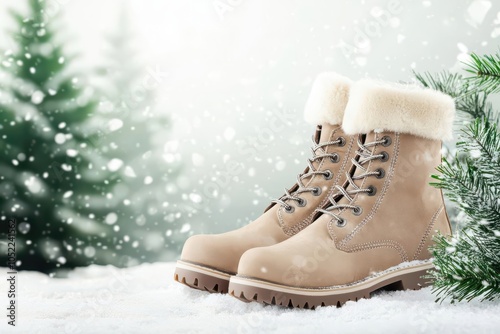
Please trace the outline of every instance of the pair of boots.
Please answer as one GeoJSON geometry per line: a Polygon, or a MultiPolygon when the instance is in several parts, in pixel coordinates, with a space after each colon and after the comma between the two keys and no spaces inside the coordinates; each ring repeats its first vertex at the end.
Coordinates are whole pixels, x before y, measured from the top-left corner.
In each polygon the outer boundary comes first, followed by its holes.
{"type": "Polygon", "coordinates": [[[455,109],[453,99],[439,92],[412,86],[393,85],[365,79],[354,83],[338,74],[324,73],[316,79],[306,106],[305,120],[318,124],[313,140],[313,156],[308,161],[308,167],[298,176],[297,181],[280,199],[274,201],[258,219],[239,229],[218,235],[194,235],[186,241],[174,275],[175,280],[197,289],[230,294],[242,300],[293,307],[310,308],[328,305],[343,305],[346,301],[368,298],[372,292],[380,288],[401,289],[417,289],[428,284],[423,276],[433,266],[428,248],[433,244],[433,234],[449,235],[451,231],[441,191],[430,186],[431,176],[441,161],[441,141],[451,138],[455,109]]]}

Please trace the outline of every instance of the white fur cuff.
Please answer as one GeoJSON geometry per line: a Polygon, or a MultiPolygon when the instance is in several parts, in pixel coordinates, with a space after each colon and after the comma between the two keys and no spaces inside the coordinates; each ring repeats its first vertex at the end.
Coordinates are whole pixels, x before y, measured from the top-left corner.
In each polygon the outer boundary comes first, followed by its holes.
{"type": "Polygon", "coordinates": [[[452,139],[452,128],[455,112],[455,105],[453,99],[449,96],[437,91],[412,85],[389,84],[377,81],[365,79],[358,82],[352,86],[350,97],[343,120],[343,129],[348,134],[366,133],[377,130],[391,131],[411,134],[431,139],[444,140],[452,139]]]}
{"type": "Polygon", "coordinates": [[[315,124],[329,123],[333,125],[341,124],[349,97],[349,92],[352,81],[347,78],[332,72],[328,72],[318,75],[318,76],[313,84],[308,100],[306,104],[304,118],[309,123],[315,124]]]}

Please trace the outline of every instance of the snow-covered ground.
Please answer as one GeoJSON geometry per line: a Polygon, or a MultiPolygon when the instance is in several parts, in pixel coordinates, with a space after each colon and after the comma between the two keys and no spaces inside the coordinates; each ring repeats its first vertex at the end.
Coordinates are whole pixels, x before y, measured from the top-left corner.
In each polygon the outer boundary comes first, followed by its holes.
{"type": "MultiPolygon", "coordinates": [[[[18,284],[18,304],[19,312],[16,329],[8,326],[5,315],[1,316],[0,333],[195,333],[199,332],[216,333],[248,333],[271,332],[298,333],[319,331],[347,333],[500,333],[500,302],[475,302],[452,305],[448,303],[436,304],[429,288],[418,291],[381,293],[368,300],[349,302],[342,308],[327,307],[314,310],[294,310],[268,306],[253,303],[247,304],[226,295],[216,295],[190,289],[173,281],[174,263],[155,263],[124,269],[117,269],[113,267],[94,266],[75,270],[68,279],[53,279],[37,272],[20,272],[18,284]]],[[[0,308],[6,312],[6,269],[0,268],[0,308]]]]}

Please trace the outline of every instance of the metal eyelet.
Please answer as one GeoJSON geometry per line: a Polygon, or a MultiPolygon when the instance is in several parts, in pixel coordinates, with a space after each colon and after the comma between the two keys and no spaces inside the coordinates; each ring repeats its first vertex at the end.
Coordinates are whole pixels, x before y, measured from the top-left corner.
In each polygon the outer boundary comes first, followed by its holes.
{"type": "Polygon", "coordinates": [[[296,210],[295,209],[293,206],[287,206],[289,207],[285,207],[284,210],[286,212],[291,214],[292,213],[296,210]]]}
{"type": "Polygon", "coordinates": [[[334,153],[331,157],[330,155],[330,161],[333,163],[338,163],[340,159],[338,154],[334,153]]]}
{"type": "Polygon", "coordinates": [[[303,207],[307,205],[307,201],[305,199],[301,198],[300,198],[297,205],[300,207],[303,207]]]}
{"type": "Polygon", "coordinates": [[[324,178],[325,180],[329,180],[332,179],[333,175],[333,174],[330,170],[326,170],[325,172],[324,170],[324,178]]]}
{"type": "Polygon", "coordinates": [[[336,225],[339,227],[345,227],[347,225],[347,221],[343,218],[339,218],[341,219],[338,219],[336,225]]]}
{"type": "Polygon", "coordinates": [[[367,191],[367,195],[369,196],[373,196],[375,195],[377,191],[376,187],[375,187],[371,185],[367,188],[370,191],[367,191]]]}
{"type": "Polygon", "coordinates": [[[356,216],[357,216],[361,215],[362,211],[363,211],[361,207],[357,206],[356,208],[352,209],[352,213],[356,216]]]}
{"type": "Polygon", "coordinates": [[[379,174],[377,175],[376,176],[377,179],[381,179],[385,177],[385,170],[381,168],[379,168],[375,171],[379,174]]]}
{"type": "Polygon", "coordinates": [[[383,162],[385,162],[389,160],[389,154],[387,152],[383,151],[379,153],[383,156],[379,159],[383,162]]]}
{"type": "Polygon", "coordinates": [[[381,145],[385,147],[387,147],[391,145],[392,144],[392,140],[391,137],[387,136],[385,136],[380,139],[384,141],[381,145]]]}
{"type": "Polygon", "coordinates": [[[338,137],[340,138],[336,139],[340,141],[338,145],[340,147],[341,147],[345,146],[346,142],[345,138],[343,137],[338,137]]]}
{"type": "Polygon", "coordinates": [[[315,187],[313,191],[312,189],[312,193],[314,196],[318,196],[322,193],[322,189],[319,187],[315,187]]]}

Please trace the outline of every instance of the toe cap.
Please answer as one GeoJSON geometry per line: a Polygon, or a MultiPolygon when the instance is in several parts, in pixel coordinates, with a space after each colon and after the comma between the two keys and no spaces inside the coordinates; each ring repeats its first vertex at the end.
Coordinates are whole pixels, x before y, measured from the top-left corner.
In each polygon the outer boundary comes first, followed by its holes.
{"type": "Polygon", "coordinates": [[[303,279],[303,273],[292,263],[287,255],[282,253],[278,247],[269,246],[250,249],[244,253],[240,260],[238,268],[238,276],[242,276],[246,277],[259,279],[280,284],[295,286],[300,286],[300,283],[303,279]]]}
{"type": "Polygon", "coordinates": [[[213,268],[227,273],[234,274],[236,271],[240,254],[231,250],[234,248],[232,240],[222,235],[195,235],[188,238],[184,245],[181,256],[181,260],[213,268]]]}

